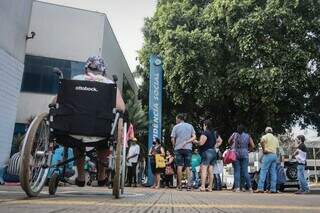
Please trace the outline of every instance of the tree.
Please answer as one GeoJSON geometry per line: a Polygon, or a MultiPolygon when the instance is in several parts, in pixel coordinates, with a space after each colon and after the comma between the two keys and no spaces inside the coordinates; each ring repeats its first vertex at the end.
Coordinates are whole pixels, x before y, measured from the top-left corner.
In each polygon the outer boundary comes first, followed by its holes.
{"type": "Polygon", "coordinates": [[[303,116],[308,123],[318,122],[320,128],[319,109],[316,119],[312,119],[314,104],[319,102],[319,68],[320,55],[319,50],[320,26],[320,2],[316,0],[216,0],[212,1],[190,0],[165,0],[158,3],[156,12],[153,17],[146,19],[144,30],[145,44],[138,54],[141,65],[138,70],[145,80],[140,93],[144,104],[147,104],[149,57],[151,53],[158,53],[164,59],[164,66],[165,104],[164,111],[167,116],[166,120],[171,124],[174,119],[173,114],[177,112],[186,112],[191,122],[196,124],[201,119],[208,117],[213,118],[216,127],[225,139],[232,132],[239,123],[245,124],[254,137],[258,138],[263,131],[266,125],[271,125],[278,133],[282,132],[303,116]]]}

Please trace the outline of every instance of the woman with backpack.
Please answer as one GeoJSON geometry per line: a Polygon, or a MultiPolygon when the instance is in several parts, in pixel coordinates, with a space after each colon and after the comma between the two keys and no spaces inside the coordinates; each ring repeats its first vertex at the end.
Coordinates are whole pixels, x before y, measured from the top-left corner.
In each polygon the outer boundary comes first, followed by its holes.
{"type": "Polygon", "coordinates": [[[240,185],[241,179],[245,180],[246,187],[243,187],[242,188],[243,191],[246,191],[246,188],[251,192],[252,192],[251,180],[248,172],[249,156],[249,149],[254,149],[255,146],[253,141],[251,137],[248,133],[245,132],[245,129],[243,125],[239,125],[236,132],[232,134],[228,141],[230,146],[235,150],[237,158],[235,162],[233,162],[234,174],[234,192],[240,192],[240,185]]]}

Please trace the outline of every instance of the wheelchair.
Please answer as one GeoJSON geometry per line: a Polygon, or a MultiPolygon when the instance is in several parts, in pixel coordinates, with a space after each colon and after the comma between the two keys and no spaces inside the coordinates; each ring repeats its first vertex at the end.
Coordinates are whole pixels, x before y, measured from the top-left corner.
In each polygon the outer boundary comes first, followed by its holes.
{"type": "Polygon", "coordinates": [[[76,157],[68,159],[67,152],[68,147],[81,146],[84,150],[85,156],[91,156],[95,154],[97,146],[112,147],[114,160],[114,166],[115,174],[113,180],[113,197],[119,198],[124,189],[125,157],[124,143],[126,139],[126,132],[127,124],[124,113],[116,110],[116,96],[117,88],[116,84],[108,84],[97,82],[87,81],[68,80],[61,78],[59,79],[57,100],[55,104],[49,104],[49,113],[43,113],[35,117],[28,129],[24,140],[21,153],[20,176],[21,187],[29,197],[37,197],[46,183],[49,182],[49,195],[55,195],[59,181],[68,183],[70,181],[64,176],[66,165],[71,162],[77,160],[76,157]],[[62,162],[52,164],[52,157],[58,144],[62,145],[65,150],[62,162]],[[74,135],[84,137],[99,137],[99,141],[87,143],[82,140],[75,139],[74,135]],[[50,169],[54,170],[48,182],[48,173],[50,169]],[[87,152],[88,147],[94,147],[87,152]]]}

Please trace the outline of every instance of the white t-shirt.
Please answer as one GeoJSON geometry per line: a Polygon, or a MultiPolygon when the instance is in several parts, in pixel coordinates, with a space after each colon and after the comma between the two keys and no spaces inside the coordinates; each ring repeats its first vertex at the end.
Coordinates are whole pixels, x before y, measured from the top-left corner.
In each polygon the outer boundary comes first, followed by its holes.
{"type": "Polygon", "coordinates": [[[140,146],[137,144],[133,145],[131,145],[128,152],[128,156],[126,157],[130,157],[136,155],[135,157],[131,158],[128,160],[128,164],[131,166],[132,163],[137,163],[140,152],[140,146]]]}

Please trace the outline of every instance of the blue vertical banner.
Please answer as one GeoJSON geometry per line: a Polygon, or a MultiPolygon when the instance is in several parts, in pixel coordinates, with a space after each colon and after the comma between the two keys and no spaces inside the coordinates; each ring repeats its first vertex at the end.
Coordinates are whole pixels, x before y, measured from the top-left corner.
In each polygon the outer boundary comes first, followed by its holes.
{"type": "MultiPolygon", "coordinates": [[[[162,96],[163,78],[163,74],[162,61],[160,57],[156,55],[151,55],[150,60],[149,90],[149,94],[148,127],[148,149],[150,150],[153,144],[152,144],[155,138],[159,138],[161,141],[162,125],[162,96]]],[[[148,180],[147,185],[150,186],[153,184],[153,175],[151,171],[150,158],[148,160],[148,180]]]]}

